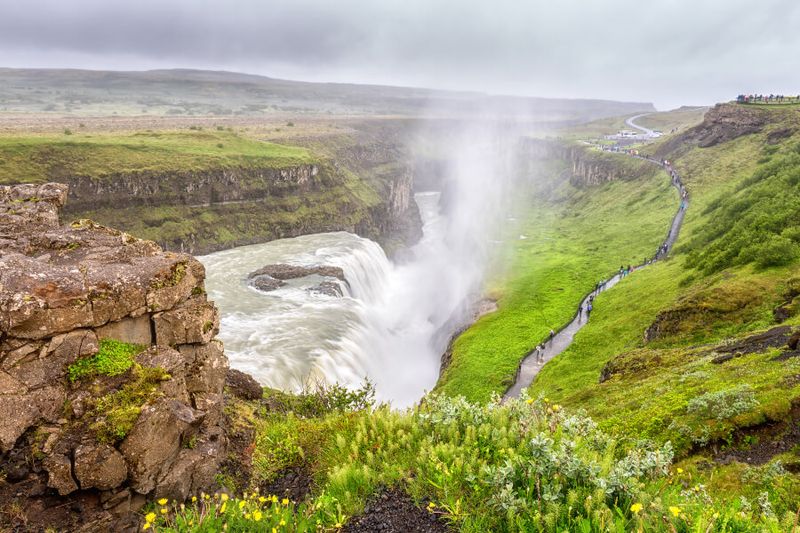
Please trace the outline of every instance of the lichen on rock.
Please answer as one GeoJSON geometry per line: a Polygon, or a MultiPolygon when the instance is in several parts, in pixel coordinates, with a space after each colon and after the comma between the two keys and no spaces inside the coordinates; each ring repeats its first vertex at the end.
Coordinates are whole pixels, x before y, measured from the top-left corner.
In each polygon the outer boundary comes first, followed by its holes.
{"type": "Polygon", "coordinates": [[[203,266],[190,255],[164,252],[157,244],[84,220],[61,226],[58,213],[68,195],[65,184],[0,186],[0,467],[13,473],[2,483],[41,486],[42,490],[23,492],[30,499],[45,497],[75,498],[82,494],[100,494],[93,522],[111,524],[122,514],[137,510],[149,497],[183,498],[191,492],[213,489],[215,471],[224,458],[227,440],[222,426],[223,390],[228,363],[220,342],[214,339],[219,327],[219,314],[213,303],[206,300],[203,266]]]}

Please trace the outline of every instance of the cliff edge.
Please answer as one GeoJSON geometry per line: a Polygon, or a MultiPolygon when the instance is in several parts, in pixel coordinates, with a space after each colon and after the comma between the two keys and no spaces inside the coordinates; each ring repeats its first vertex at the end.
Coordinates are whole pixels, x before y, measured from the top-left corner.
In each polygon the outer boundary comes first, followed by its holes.
{"type": "Polygon", "coordinates": [[[133,526],[131,515],[151,498],[181,499],[210,487],[227,447],[223,426],[223,389],[228,363],[221,343],[215,339],[220,319],[216,307],[205,298],[203,265],[187,254],[165,252],[157,244],[84,220],[61,226],[58,214],[67,197],[66,185],[50,184],[0,187],[0,471],[0,501],[18,510],[16,521],[0,512],[0,523],[11,519],[11,527],[56,524],[60,530],[120,530],[133,526]]]}

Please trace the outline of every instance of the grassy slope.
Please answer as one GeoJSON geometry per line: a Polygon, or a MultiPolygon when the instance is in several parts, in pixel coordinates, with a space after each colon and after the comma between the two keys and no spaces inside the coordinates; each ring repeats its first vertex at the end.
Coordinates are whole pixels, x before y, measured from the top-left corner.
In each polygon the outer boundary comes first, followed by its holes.
{"type": "Polygon", "coordinates": [[[578,304],[599,279],[606,278],[624,264],[637,264],[654,251],[663,238],[677,204],[677,198],[666,174],[655,170],[631,181],[612,182],[596,188],[578,189],[563,183],[556,197],[546,201],[540,199],[519,207],[523,212],[518,233],[529,237],[521,241],[516,234],[507,235],[507,240],[513,243],[508,252],[513,262],[508,277],[495,282],[491,292],[498,298],[499,310],[482,318],[454,342],[452,361],[440,380],[438,390],[451,395],[463,395],[472,400],[487,400],[493,392],[501,393],[511,384],[520,360],[553,329],[559,329],[573,317],[578,304]]]}
{"type": "Polygon", "coordinates": [[[311,153],[304,148],[256,141],[228,131],[185,131],[176,131],[125,133],[84,133],[76,131],[69,135],[57,134],[14,136],[0,136],[0,183],[44,182],[75,175],[84,175],[98,178],[136,172],[193,171],[211,168],[246,167],[285,167],[314,161],[311,153]]]}
{"type": "MultiPolygon", "coordinates": [[[[784,140],[778,148],[766,146],[764,132],[703,149],[695,148],[675,160],[693,196],[676,256],[667,261],[633,275],[613,290],[599,296],[591,322],[578,334],[572,346],[545,367],[534,382],[532,394],[544,394],[569,406],[587,410],[602,427],[617,434],[671,441],[683,457],[710,441],[720,447],[750,444],[736,429],[788,418],[792,403],[800,399],[800,386],[790,378],[800,372],[800,362],[795,358],[773,361],[778,349],[746,355],[723,364],[712,364],[714,346],[775,325],[772,310],[784,301],[787,281],[800,275],[799,263],[763,269],[751,263],[714,272],[696,271],[687,266],[687,251],[702,255],[713,252],[706,241],[709,225],[723,216],[720,211],[757,186],[767,189],[757,194],[758,199],[795,197],[785,183],[773,178],[756,182],[747,179],[770,162],[770,153],[791,152],[798,138],[784,140]],[[758,403],[720,420],[690,411],[690,401],[716,394],[728,395],[725,405],[750,394],[758,403]],[[646,344],[642,334],[664,309],[678,309],[678,328],[673,334],[646,344]],[[610,360],[619,373],[604,383],[598,383],[601,370],[610,360]]],[[[759,478],[758,469],[737,463],[709,466],[707,452],[691,455],[684,463],[691,475],[722,497],[737,499],[741,494],[754,499],[762,489],[785,502],[798,502],[798,490],[776,493],[773,488],[752,481],[759,478]]],[[[789,231],[800,219],[790,212],[794,204],[782,201],[778,205],[741,203],[736,214],[746,217],[754,209],[767,209],[755,221],[783,217],[782,226],[774,231],[789,231]]],[[[793,453],[779,457],[784,463],[800,462],[793,453]]],[[[730,241],[730,227],[714,238],[730,241]]],[[[775,115],[775,128],[780,128],[784,117],[775,115]]],[[[796,315],[785,324],[800,324],[796,315]]]]}

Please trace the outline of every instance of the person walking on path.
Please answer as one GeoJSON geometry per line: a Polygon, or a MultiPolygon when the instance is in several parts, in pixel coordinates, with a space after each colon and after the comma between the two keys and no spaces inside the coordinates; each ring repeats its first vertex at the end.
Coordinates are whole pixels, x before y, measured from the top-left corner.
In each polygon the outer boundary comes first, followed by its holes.
{"type": "Polygon", "coordinates": [[[554,338],[555,334],[555,333],[553,329],[551,329],[549,333],[549,342],[550,342],[552,346],[552,342],[554,338]]]}
{"type": "Polygon", "coordinates": [[[583,311],[584,309],[583,304],[580,304],[578,310],[578,318],[579,322],[582,321],[583,311]]]}
{"type": "Polygon", "coordinates": [[[587,320],[588,321],[590,317],[590,315],[593,309],[593,305],[590,303],[589,303],[586,308],[587,320]]]}

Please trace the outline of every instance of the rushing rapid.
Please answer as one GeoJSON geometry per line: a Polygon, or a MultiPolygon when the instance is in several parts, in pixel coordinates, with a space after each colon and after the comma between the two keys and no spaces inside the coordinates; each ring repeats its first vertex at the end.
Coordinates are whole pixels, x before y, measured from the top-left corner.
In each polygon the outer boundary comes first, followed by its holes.
{"type": "Polygon", "coordinates": [[[435,384],[447,335],[443,330],[458,308],[449,304],[447,309],[434,309],[430,294],[444,286],[432,271],[447,276],[447,257],[439,258],[443,226],[439,206],[439,193],[422,193],[415,195],[424,221],[424,237],[412,250],[412,259],[403,265],[392,265],[376,243],[349,233],[341,232],[309,235],[227,250],[200,258],[207,268],[207,290],[222,312],[220,335],[233,366],[252,374],[265,386],[297,391],[324,382],[356,386],[368,378],[375,382],[379,398],[400,406],[411,404],[435,384]],[[308,290],[322,279],[316,275],[289,281],[287,285],[271,292],[262,292],[247,285],[246,278],[249,273],[265,265],[278,263],[309,266],[321,265],[342,267],[348,282],[339,284],[345,296],[339,297],[308,290]],[[431,261],[441,261],[442,265],[432,265],[431,261]]]}
{"type": "Polygon", "coordinates": [[[375,384],[378,399],[400,407],[411,405],[435,386],[440,371],[441,357],[452,334],[469,320],[472,305],[479,299],[497,225],[508,224],[505,200],[514,145],[484,128],[460,132],[458,138],[448,140],[447,153],[451,154],[443,183],[444,193],[432,192],[415,194],[423,222],[423,238],[411,248],[406,261],[398,264],[390,262],[375,242],[344,232],[309,235],[223,251],[200,258],[207,267],[207,290],[222,312],[221,336],[232,365],[254,375],[264,386],[297,391],[323,382],[357,386],[367,378],[375,384]],[[328,277],[324,281],[340,283],[341,295],[313,290],[324,278],[314,275],[292,280],[286,285],[265,293],[247,285],[248,274],[265,266],[280,263],[303,266],[337,266],[343,270],[346,283],[328,277]]]}

